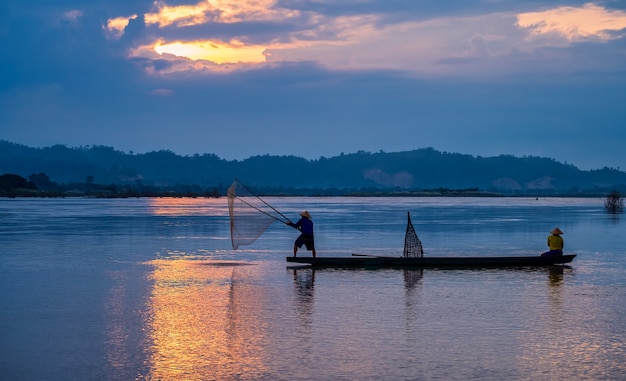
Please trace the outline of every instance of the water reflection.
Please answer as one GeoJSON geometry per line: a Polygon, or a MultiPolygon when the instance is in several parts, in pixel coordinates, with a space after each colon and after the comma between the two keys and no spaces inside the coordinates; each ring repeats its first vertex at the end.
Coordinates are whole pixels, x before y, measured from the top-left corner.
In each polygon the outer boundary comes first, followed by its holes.
{"type": "Polygon", "coordinates": [[[315,269],[308,267],[301,268],[293,268],[293,283],[295,291],[295,312],[296,324],[294,327],[295,336],[299,338],[298,347],[307,353],[314,353],[312,340],[314,328],[314,298],[315,276],[315,269]]]}
{"type": "Polygon", "coordinates": [[[293,278],[296,295],[296,310],[298,318],[308,324],[312,323],[313,306],[314,296],[315,273],[315,269],[311,268],[293,268],[293,278]]]}
{"type": "Polygon", "coordinates": [[[168,216],[189,216],[200,215],[225,216],[227,212],[224,208],[225,200],[218,198],[150,198],[148,201],[151,212],[155,215],[168,216]]]}
{"type": "Polygon", "coordinates": [[[424,269],[412,269],[410,270],[403,270],[403,275],[405,291],[405,310],[404,315],[405,339],[409,342],[416,342],[419,338],[417,332],[419,332],[418,326],[420,313],[419,308],[419,302],[420,292],[424,274],[424,269]]]}
{"type": "Polygon", "coordinates": [[[4,352],[0,378],[24,379],[279,380],[409,380],[421,379],[560,380],[620,380],[626,373],[626,239],[623,223],[604,214],[600,199],[521,200],[516,198],[468,200],[419,198],[395,199],[281,198],[269,203],[296,216],[303,204],[316,212],[320,246],[338,255],[350,255],[354,247],[376,253],[396,253],[404,234],[406,209],[420,218],[416,227],[431,255],[484,254],[503,242],[511,243],[511,253],[522,254],[543,250],[546,228],[557,224],[567,230],[567,246],[579,255],[569,268],[532,270],[424,270],[423,275],[398,271],[297,271],[284,271],[284,257],[294,236],[278,224],[253,246],[234,253],[230,250],[227,204],[222,199],[217,215],[207,209],[214,200],[202,199],[169,205],[159,199],[157,213],[147,199],[88,200],[66,199],[0,201],[2,254],[0,260],[0,331],[4,352]],[[208,257],[256,261],[253,267],[207,261],[208,257]],[[135,267],[156,257],[173,259],[135,267]]]}
{"type": "Polygon", "coordinates": [[[110,275],[114,282],[105,303],[105,311],[107,315],[107,337],[106,341],[107,351],[107,362],[110,368],[109,372],[117,378],[123,378],[124,374],[124,370],[129,368],[129,360],[131,356],[128,350],[129,344],[129,337],[131,333],[127,324],[125,324],[126,308],[125,304],[128,299],[127,290],[125,286],[126,283],[123,278],[124,274],[120,270],[110,273],[110,275]]]}
{"type": "Polygon", "coordinates": [[[558,286],[562,285],[563,281],[563,277],[564,271],[566,268],[571,269],[571,267],[569,266],[553,266],[548,269],[549,277],[549,281],[551,286],[558,286]]]}
{"type": "MultiPolygon", "coordinates": [[[[308,303],[312,302],[315,282],[315,268],[308,266],[294,266],[287,269],[293,271],[293,277],[296,293],[300,302],[308,303]]],[[[407,290],[411,290],[418,285],[421,284],[424,272],[424,269],[405,269],[403,272],[404,285],[407,290]]],[[[360,271],[358,270],[348,270],[351,271],[360,271]]]]}
{"type": "Polygon", "coordinates": [[[296,294],[298,298],[298,304],[309,305],[313,300],[314,289],[315,279],[315,269],[308,267],[301,268],[292,268],[293,274],[294,285],[296,290],[296,294]]]}
{"type": "Polygon", "coordinates": [[[265,335],[267,323],[260,307],[268,302],[260,288],[252,286],[249,281],[255,274],[249,269],[255,266],[241,266],[237,262],[229,263],[181,259],[170,260],[157,260],[150,262],[154,267],[151,277],[154,283],[149,303],[149,315],[147,319],[147,330],[151,342],[147,355],[150,369],[148,379],[168,380],[191,379],[197,380],[245,378],[254,379],[266,371],[265,335]]]}
{"type": "Polygon", "coordinates": [[[136,329],[143,326],[142,316],[136,312],[145,305],[146,297],[146,289],[143,282],[136,282],[144,279],[146,267],[126,265],[121,268],[111,269],[106,273],[111,282],[111,286],[104,301],[104,311],[106,333],[105,346],[107,365],[105,369],[109,379],[124,380],[136,378],[138,374],[145,374],[142,348],[146,348],[146,338],[142,329],[136,329]]]}
{"type": "Polygon", "coordinates": [[[608,219],[611,222],[616,225],[620,224],[621,212],[619,213],[607,213],[608,219]]]}
{"type": "Polygon", "coordinates": [[[549,313],[550,321],[559,325],[563,323],[564,319],[563,314],[564,310],[563,305],[563,278],[565,266],[553,266],[548,269],[548,280],[549,278],[547,294],[548,296],[549,313]]]}
{"type": "Polygon", "coordinates": [[[606,308],[599,300],[598,295],[603,290],[591,287],[584,287],[577,292],[582,292],[573,305],[568,295],[572,290],[571,280],[574,273],[570,266],[557,266],[547,269],[548,277],[545,304],[540,303],[540,298],[528,298],[537,302],[532,307],[535,313],[526,329],[519,331],[518,339],[520,346],[520,368],[532,362],[533,366],[528,368],[527,379],[622,379],[626,368],[623,361],[625,353],[623,343],[610,344],[612,335],[623,333],[623,323],[608,319],[603,322],[595,321],[598,316],[609,316],[607,313],[597,313],[606,308]],[[580,327],[582,322],[591,327],[603,326],[604,330],[590,329],[572,329],[576,326],[580,327]],[[616,378],[617,373],[622,376],[616,378]]]}
{"type": "Polygon", "coordinates": [[[404,270],[404,281],[405,287],[407,290],[411,290],[419,284],[421,284],[421,283],[423,276],[424,269],[416,269],[414,270],[404,270]]]}

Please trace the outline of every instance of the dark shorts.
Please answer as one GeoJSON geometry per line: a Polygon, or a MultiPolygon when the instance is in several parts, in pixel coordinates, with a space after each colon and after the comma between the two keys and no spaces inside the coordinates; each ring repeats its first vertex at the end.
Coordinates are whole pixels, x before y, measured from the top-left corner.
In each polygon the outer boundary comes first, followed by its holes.
{"type": "Polygon", "coordinates": [[[314,244],[314,238],[312,235],[308,234],[301,234],[296,240],[294,244],[296,247],[301,248],[304,244],[306,247],[306,249],[310,251],[315,249],[314,244]]]}
{"type": "Polygon", "coordinates": [[[562,256],[563,254],[564,253],[560,250],[551,250],[542,254],[542,256],[562,256]]]}

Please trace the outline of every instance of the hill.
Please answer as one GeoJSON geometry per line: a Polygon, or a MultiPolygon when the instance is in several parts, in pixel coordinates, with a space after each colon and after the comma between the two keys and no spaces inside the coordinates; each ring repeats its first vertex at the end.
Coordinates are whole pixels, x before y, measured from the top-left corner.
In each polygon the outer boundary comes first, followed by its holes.
{"type": "Polygon", "coordinates": [[[40,148],[34,148],[0,140],[0,174],[14,174],[28,178],[33,175],[45,174],[53,182],[62,184],[91,183],[125,186],[159,187],[190,186],[203,189],[214,188],[223,191],[236,177],[249,185],[269,192],[295,193],[303,189],[327,190],[408,191],[436,189],[468,189],[512,194],[581,193],[599,193],[613,189],[626,190],[626,173],[615,169],[607,168],[585,171],[572,165],[559,162],[554,159],[530,156],[518,157],[507,155],[485,157],[442,152],[429,148],[394,153],[376,152],[361,152],[314,160],[309,160],[294,156],[279,156],[265,155],[230,161],[222,159],[213,154],[181,156],[169,151],[159,151],[142,154],[125,153],[106,146],[93,146],[72,148],[62,145],[40,148]]]}

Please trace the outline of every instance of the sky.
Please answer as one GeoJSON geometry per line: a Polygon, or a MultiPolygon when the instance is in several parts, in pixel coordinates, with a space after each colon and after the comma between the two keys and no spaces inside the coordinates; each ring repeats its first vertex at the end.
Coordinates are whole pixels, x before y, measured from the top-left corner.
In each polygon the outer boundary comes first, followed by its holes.
{"type": "Polygon", "coordinates": [[[357,152],[396,152],[427,148],[486,157],[501,155],[549,157],[584,169],[615,168],[626,171],[626,1],[482,0],[163,0],[3,0],[0,4],[0,139],[37,148],[61,144],[71,147],[105,145],[131,154],[167,149],[181,155],[212,154],[232,161],[259,155],[292,155],[313,159],[357,152]]]}

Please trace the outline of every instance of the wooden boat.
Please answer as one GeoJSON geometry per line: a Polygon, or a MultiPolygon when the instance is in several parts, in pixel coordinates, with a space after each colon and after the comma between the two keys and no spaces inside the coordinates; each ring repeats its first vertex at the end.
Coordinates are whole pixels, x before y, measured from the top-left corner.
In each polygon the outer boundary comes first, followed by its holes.
{"type": "Polygon", "coordinates": [[[291,263],[308,264],[314,267],[351,268],[505,268],[528,267],[540,267],[560,265],[572,262],[576,254],[570,254],[561,256],[511,256],[489,257],[390,257],[359,255],[348,257],[287,257],[286,261],[291,263]]]}
{"type": "Polygon", "coordinates": [[[557,256],[511,256],[489,257],[425,257],[421,242],[417,236],[411,221],[410,215],[407,211],[407,226],[405,236],[404,248],[402,257],[379,256],[363,254],[352,254],[352,257],[286,257],[287,262],[311,265],[315,267],[354,268],[506,268],[535,267],[563,265],[572,261],[576,255],[572,254],[557,256]]]}

